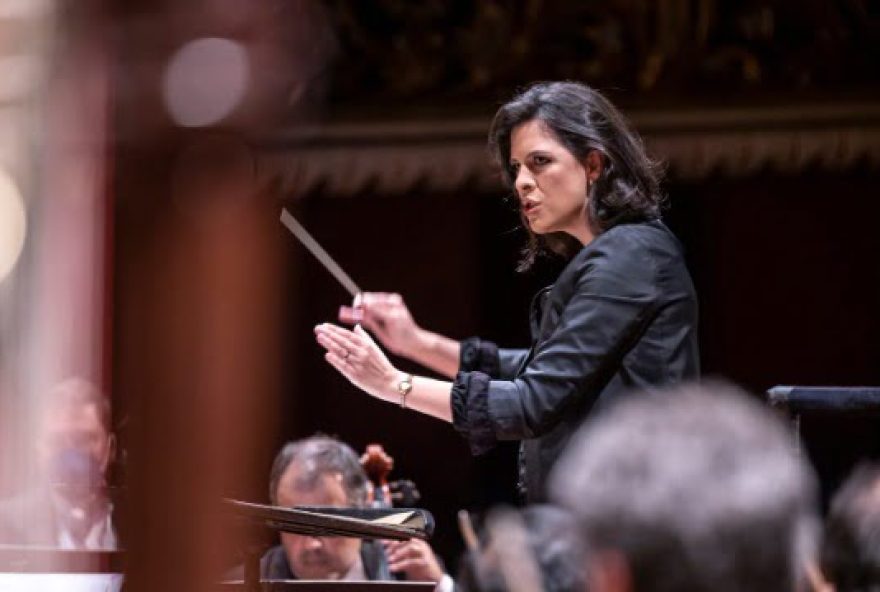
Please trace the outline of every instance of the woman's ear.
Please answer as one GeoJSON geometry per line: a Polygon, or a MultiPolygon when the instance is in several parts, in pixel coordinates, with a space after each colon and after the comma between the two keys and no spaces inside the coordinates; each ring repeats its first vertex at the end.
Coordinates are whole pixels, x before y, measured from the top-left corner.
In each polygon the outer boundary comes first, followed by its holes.
{"type": "Polygon", "coordinates": [[[583,165],[586,171],[588,181],[591,185],[596,182],[603,170],[604,166],[604,161],[603,156],[600,151],[592,148],[587,154],[583,160],[583,165]]]}

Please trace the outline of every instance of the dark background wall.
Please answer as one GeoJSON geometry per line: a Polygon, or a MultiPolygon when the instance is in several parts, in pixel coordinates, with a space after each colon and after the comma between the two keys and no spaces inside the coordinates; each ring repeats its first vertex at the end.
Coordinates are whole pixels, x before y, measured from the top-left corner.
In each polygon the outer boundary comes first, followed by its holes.
{"type": "MultiPolygon", "coordinates": [[[[704,374],[734,380],[759,395],[775,384],[880,385],[880,263],[878,180],[876,173],[856,170],[846,174],[817,173],[793,176],[763,173],[742,180],[715,176],[697,183],[668,179],[669,206],[665,219],[681,241],[700,297],[701,349],[704,374]]],[[[401,292],[421,325],[454,337],[478,335],[512,346],[528,344],[527,305],[536,288],[551,282],[558,265],[548,264],[541,272],[522,274],[513,271],[523,237],[515,215],[503,194],[464,193],[455,195],[355,196],[343,199],[316,195],[298,204],[300,214],[317,237],[364,289],[401,292]]],[[[473,459],[463,441],[448,425],[370,398],[351,386],[323,361],[310,331],[314,324],[335,319],[337,306],[348,301],[348,295],[292,241],[302,266],[292,285],[304,304],[291,318],[289,370],[287,380],[288,413],[282,413],[285,438],[301,437],[317,431],[336,434],[361,450],[367,442],[380,441],[397,461],[393,476],[415,479],[423,494],[423,505],[438,514],[437,547],[451,558],[459,545],[453,514],[460,506],[480,510],[492,503],[514,501],[515,446],[507,445],[486,458],[473,459]]],[[[878,453],[877,425],[864,421],[824,422],[803,425],[827,490],[838,481],[859,453],[878,453]]]]}
{"type": "MultiPolygon", "coordinates": [[[[242,453],[255,477],[237,482],[227,494],[263,501],[272,454],[282,442],[320,432],[335,434],[360,451],[369,442],[381,442],[397,462],[392,476],[414,479],[439,523],[434,545],[451,562],[461,547],[453,515],[461,507],[481,511],[496,502],[513,502],[514,445],[502,446],[486,458],[474,459],[450,426],[366,397],[324,363],[311,327],[334,318],[349,297],[277,222],[279,205],[287,205],[364,289],[401,292],[421,325],[456,338],[477,335],[511,346],[528,343],[526,309],[534,290],[553,281],[558,264],[524,276],[513,271],[524,236],[499,184],[448,168],[432,151],[455,159],[459,143],[479,170],[487,168],[481,140],[496,105],[533,79],[578,79],[604,89],[651,141],[678,158],[665,185],[671,203],[665,219],[680,239],[700,297],[703,373],[732,379],[759,395],[774,384],[880,385],[880,265],[878,135],[880,15],[872,1],[691,0],[580,2],[426,2],[266,2],[255,23],[218,2],[213,24],[188,13],[182,22],[199,24],[188,35],[222,35],[252,43],[255,57],[269,39],[278,53],[258,67],[250,92],[266,94],[214,129],[183,132],[170,123],[158,97],[163,64],[181,39],[165,40],[173,19],[138,8],[119,8],[115,75],[114,217],[113,339],[114,413],[123,425],[134,400],[154,402],[157,417],[185,408],[175,442],[186,448],[219,389],[267,412],[263,441],[242,453]],[[278,162],[282,182],[244,191],[253,251],[241,250],[240,221],[231,204],[223,215],[213,194],[232,169],[210,149],[199,167],[186,155],[194,146],[215,145],[215,131],[235,159],[278,162]],[[182,321],[193,344],[211,353],[217,327],[234,325],[225,335],[229,351],[257,358],[240,365],[234,388],[217,379],[210,355],[196,371],[164,344],[182,321]],[[179,175],[207,184],[203,199],[180,206],[179,175]],[[263,292],[221,275],[231,259],[242,278],[258,275],[263,292]],[[428,171],[405,183],[393,183],[411,172],[413,153],[428,171]],[[240,308],[245,306],[264,332],[252,334],[240,308]],[[162,378],[169,369],[181,376],[166,393],[162,378]],[[406,125],[425,121],[434,129],[420,136],[406,125]],[[783,117],[808,102],[807,119],[783,117]],[[276,313],[279,363],[256,349],[275,352],[276,313]],[[724,118],[693,112],[724,108],[724,118]],[[193,227],[208,237],[192,246],[193,227]],[[719,166],[685,166],[702,158],[719,166]],[[844,105],[831,117],[821,108],[844,105]],[[214,220],[209,232],[196,223],[214,220]]],[[[802,428],[828,492],[859,455],[878,453],[878,427],[861,418],[809,421],[802,428]]],[[[141,430],[162,444],[161,420],[141,430]]],[[[152,439],[144,437],[141,459],[150,455],[152,439]]]]}

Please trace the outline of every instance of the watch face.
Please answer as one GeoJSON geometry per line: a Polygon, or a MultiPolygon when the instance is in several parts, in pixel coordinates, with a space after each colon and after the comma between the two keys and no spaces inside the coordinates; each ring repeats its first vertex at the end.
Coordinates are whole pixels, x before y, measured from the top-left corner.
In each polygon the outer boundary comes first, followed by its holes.
{"type": "Polygon", "coordinates": [[[398,390],[400,393],[405,395],[409,393],[412,388],[412,384],[411,379],[403,379],[398,385],[398,390]]]}

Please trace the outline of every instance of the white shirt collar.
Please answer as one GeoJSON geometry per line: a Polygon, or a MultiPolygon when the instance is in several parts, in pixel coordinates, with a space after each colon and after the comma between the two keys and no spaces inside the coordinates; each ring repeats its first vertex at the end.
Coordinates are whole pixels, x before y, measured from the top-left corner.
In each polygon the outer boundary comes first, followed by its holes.
{"type": "Polygon", "coordinates": [[[99,517],[93,521],[82,542],[78,542],[73,535],[70,528],[71,521],[79,519],[75,512],[83,512],[59,500],[56,500],[57,521],[57,543],[60,549],[117,550],[117,537],[112,522],[112,504],[108,502],[99,517]]]}

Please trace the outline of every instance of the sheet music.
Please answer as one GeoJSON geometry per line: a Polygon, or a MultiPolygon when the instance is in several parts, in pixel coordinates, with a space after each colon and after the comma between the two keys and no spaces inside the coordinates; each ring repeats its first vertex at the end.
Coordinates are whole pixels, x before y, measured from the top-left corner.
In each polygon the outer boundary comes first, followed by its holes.
{"type": "Polygon", "coordinates": [[[373,523],[384,524],[404,525],[416,514],[413,512],[401,512],[394,514],[390,514],[386,516],[372,520],[373,523]]]}

